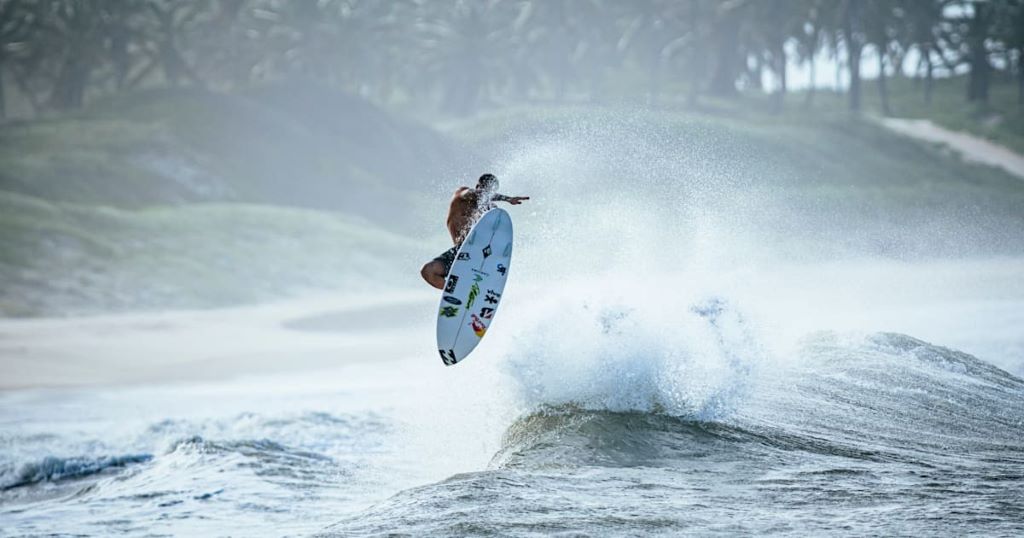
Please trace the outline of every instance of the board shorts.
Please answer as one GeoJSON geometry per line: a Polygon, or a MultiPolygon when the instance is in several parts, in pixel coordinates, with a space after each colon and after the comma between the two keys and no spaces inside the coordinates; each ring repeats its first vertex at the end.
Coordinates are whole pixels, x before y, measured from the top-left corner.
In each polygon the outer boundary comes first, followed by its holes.
{"type": "Polygon", "coordinates": [[[451,269],[451,267],[456,258],[458,246],[454,246],[446,251],[433,259],[435,261],[439,261],[443,264],[446,275],[451,269]]]}

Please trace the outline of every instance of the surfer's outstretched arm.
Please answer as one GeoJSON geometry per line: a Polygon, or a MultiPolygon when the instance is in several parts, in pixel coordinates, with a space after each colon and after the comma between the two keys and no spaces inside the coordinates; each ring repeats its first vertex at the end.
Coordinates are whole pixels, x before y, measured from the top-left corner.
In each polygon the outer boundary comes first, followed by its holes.
{"type": "Polygon", "coordinates": [[[501,194],[495,194],[491,199],[497,202],[507,202],[513,205],[519,205],[523,201],[531,199],[527,196],[526,197],[520,196],[508,196],[501,194]]]}

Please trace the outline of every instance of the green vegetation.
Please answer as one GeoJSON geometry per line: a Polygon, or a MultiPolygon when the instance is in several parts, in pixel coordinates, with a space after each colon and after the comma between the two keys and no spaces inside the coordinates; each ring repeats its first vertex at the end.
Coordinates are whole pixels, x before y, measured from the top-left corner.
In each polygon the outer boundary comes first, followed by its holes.
{"type": "MultiPolygon", "coordinates": [[[[1003,254],[1024,252],[1024,182],[993,168],[968,164],[925,143],[902,137],[829,104],[827,95],[819,95],[811,117],[794,105],[777,112],[768,100],[705,100],[700,108],[625,110],[576,106],[517,106],[439,125],[444,135],[359,104],[305,108],[273,87],[235,97],[196,92],[145,92],[100,102],[75,116],[0,127],[0,281],[0,314],[10,316],[60,315],[130,309],[221,306],[271,299],[311,289],[365,289],[382,280],[417,286],[417,264],[440,249],[404,237],[434,234],[414,225],[441,220],[426,210],[443,211],[444,203],[416,173],[418,161],[455,159],[452,146],[470,147],[479,155],[502,156],[515,144],[541,142],[548,138],[583,144],[594,134],[625,135],[658,158],[674,159],[680,166],[672,180],[685,185],[718,180],[754,194],[764,207],[752,208],[750,225],[792,235],[794,252],[820,252],[847,247],[884,254],[1003,254]],[[307,178],[319,165],[336,172],[343,199],[331,199],[307,178]],[[303,171],[288,183],[276,175],[293,166],[303,171]],[[155,155],[177,164],[166,170],[146,160],[155,155]],[[355,117],[350,127],[335,118],[355,117]]],[[[602,188],[632,188],[632,183],[611,177],[593,179],[602,188]]]]}
{"type": "Polygon", "coordinates": [[[395,117],[359,99],[306,87],[266,86],[235,97],[194,90],[149,91],[107,98],[74,115],[31,122],[0,124],[0,315],[49,315],[126,309],[221,306],[280,297],[305,289],[367,288],[370,274],[405,284],[418,276],[403,263],[400,271],[393,262],[413,253],[423,256],[434,250],[406,239],[420,214],[422,197],[441,169],[459,161],[447,140],[428,128],[395,117]]]}
{"type": "Polygon", "coordinates": [[[718,200],[712,191],[704,202],[745,204],[746,225],[802,237],[808,252],[857,241],[874,242],[859,252],[1000,253],[1024,251],[1024,183],[995,169],[967,164],[928,145],[889,133],[858,113],[931,118],[943,126],[975,132],[1023,152],[1024,3],[1017,0],[788,0],[585,2],[554,0],[427,2],[134,1],[0,0],[0,120],[0,132],[0,312],[13,315],[232,304],[278,296],[300,288],[353,286],[366,270],[416,279],[408,264],[381,266],[381,260],[436,252],[435,248],[395,238],[436,233],[417,226],[436,221],[445,205],[436,188],[478,173],[518,145],[554,136],[573,144],[611,132],[632,136],[607,152],[648,151],[648,160],[594,181],[604,189],[634,189],[631,172],[651,182],[720,190],[741,200],[718,200]],[[824,54],[850,83],[843,93],[817,92],[812,107],[787,87],[787,70],[797,63],[815,65],[824,54]],[[862,81],[861,66],[868,62],[914,76],[862,81]],[[600,103],[644,103],[641,112],[600,108],[600,103]],[[430,118],[443,124],[444,136],[407,118],[430,118]],[[657,179],[644,175],[669,160],[672,168],[657,179]]]}
{"type": "Polygon", "coordinates": [[[135,208],[156,204],[221,201],[287,205],[341,211],[363,216],[393,229],[404,224],[417,197],[442,170],[459,162],[460,158],[445,140],[422,126],[399,119],[359,99],[313,87],[299,88],[281,86],[260,88],[245,95],[229,96],[194,90],[161,90],[122,95],[101,101],[81,112],[64,118],[0,124],[0,189],[56,201],[135,208]],[[385,203],[396,210],[394,215],[382,215],[375,208],[385,203]]]}
{"type": "Polygon", "coordinates": [[[959,103],[988,103],[995,86],[1024,75],[1024,1],[1008,0],[649,0],[631,2],[550,0],[427,2],[356,2],[349,0],[283,2],[278,0],[83,2],[64,0],[3,0],[0,9],[0,117],[4,117],[6,101],[20,102],[22,115],[79,109],[97,96],[127,93],[143,88],[192,87],[236,91],[269,81],[301,80],[371,98],[379,103],[466,117],[495,103],[520,104],[538,99],[565,102],[601,102],[611,100],[654,103],[680,97],[693,104],[708,97],[735,96],[740,88],[783,101],[787,92],[787,70],[797,63],[814,65],[817,58],[828,57],[843,69],[849,88],[846,99],[851,110],[861,109],[862,94],[870,93],[861,77],[862,66],[876,65],[913,73],[924,81],[967,71],[959,103]]]}

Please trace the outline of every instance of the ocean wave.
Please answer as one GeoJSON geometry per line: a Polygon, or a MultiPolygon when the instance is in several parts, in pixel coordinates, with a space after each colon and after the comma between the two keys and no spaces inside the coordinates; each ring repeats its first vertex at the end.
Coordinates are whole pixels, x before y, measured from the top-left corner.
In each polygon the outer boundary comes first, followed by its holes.
{"type": "Polygon", "coordinates": [[[569,288],[551,299],[551,304],[536,305],[528,319],[517,320],[522,341],[502,366],[526,411],[568,405],[584,409],[620,412],[651,412],[716,421],[732,414],[742,403],[759,366],[765,363],[767,352],[755,336],[745,317],[725,299],[715,296],[693,300],[675,296],[663,303],[636,300],[628,296],[617,298],[579,296],[584,299],[561,300],[580,291],[569,288]]]}
{"type": "Polygon", "coordinates": [[[635,307],[593,308],[583,303],[566,317],[576,320],[572,331],[547,329],[548,319],[538,318],[539,329],[530,338],[530,353],[510,358],[506,373],[518,390],[524,414],[507,427],[500,450],[493,456],[491,468],[581,465],[597,462],[610,465],[629,464],[673,456],[664,447],[715,445],[726,439],[768,447],[873,461],[943,461],[1024,446],[1024,381],[973,356],[898,333],[845,334],[821,332],[806,337],[789,357],[773,357],[759,343],[743,316],[722,299],[712,297],[671,318],[652,316],[635,307]]]}
{"type": "Polygon", "coordinates": [[[53,456],[48,456],[38,461],[25,463],[10,472],[0,475],[0,490],[6,490],[46,482],[56,482],[64,480],[76,479],[98,474],[114,469],[120,469],[136,464],[148,462],[154,458],[149,454],[127,454],[129,455],[92,457],[71,457],[65,458],[53,456]]]}

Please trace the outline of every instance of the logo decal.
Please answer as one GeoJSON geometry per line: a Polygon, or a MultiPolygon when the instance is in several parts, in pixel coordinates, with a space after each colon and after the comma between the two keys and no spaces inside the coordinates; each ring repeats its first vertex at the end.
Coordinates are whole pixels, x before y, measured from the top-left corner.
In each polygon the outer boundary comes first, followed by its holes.
{"type": "Polygon", "coordinates": [[[480,320],[481,319],[474,314],[472,316],[472,320],[470,324],[475,333],[479,338],[483,337],[485,333],[487,328],[485,324],[480,320]]]}
{"type": "Polygon", "coordinates": [[[473,304],[480,291],[478,284],[474,282],[472,286],[468,297],[467,304],[467,309],[472,307],[473,304]]]}
{"type": "Polygon", "coordinates": [[[469,260],[471,255],[467,252],[462,252],[457,255],[457,260],[463,261],[465,260],[469,260]]]}
{"type": "Polygon", "coordinates": [[[497,270],[500,275],[505,276],[506,276],[507,271],[507,267],[501,264],[497,264],[497,270]]]}
{"type": "Polygon", "coordinates": [[[495,292],[489,289],[486,293],[485,301],[490,304],[497,304],[501,296],[501,294],[495,292]]]}
{"type": "Polygon", "coordinates": [[[479,282],[483,280],[485,278],[479,274],[475,274],[477,275],[474,275],[474,282],[479,282]]]}
{"type": "Polygon", "coordinates": [[[490,274],[476,269],[470,269],[477,275],[481,275],[485,277],[488,277],[489,275],[490,274]]]}
{"type": "Polygon", "coordinates": [[[486,258],[490,256],[492,252],[491,247],[492,246],[488,245],[482,249],[482,251],[484,258],[486,258]]]}
{"type": "Polygon", "coordinates": [[[440,311],[440,315],[446,317],[450,318],[456,316],[460,308],[453,306],[443,306],[440,311]]]}
{"type": "Polygon", "coordinates": [[[457,275],[449,275],[447,283],[444,289],[445,292],[450,293],[454,292],[459,278],[457,275]]]}
{"type": "Polygon", "coordinates": [[[454,365],[457,361],[453,349],[446,350],[442,350],[438,349],[443,362],[446,365],[454,365]]]}
{"type": "Polygon", "coordinates": [[[484,319],[492,319],[495,309],[488,307],[483,307],[480,312],[480,317],[484,319]]]}
{"type": "Polygon", "coordinates": [[[456,305],[461,305],[462,301],[459,299],[455,297],[451,296],[445,296],[444,295],[443,300],[451,304],[456,305]]]}

